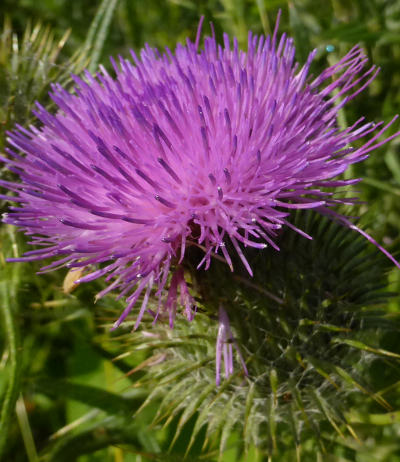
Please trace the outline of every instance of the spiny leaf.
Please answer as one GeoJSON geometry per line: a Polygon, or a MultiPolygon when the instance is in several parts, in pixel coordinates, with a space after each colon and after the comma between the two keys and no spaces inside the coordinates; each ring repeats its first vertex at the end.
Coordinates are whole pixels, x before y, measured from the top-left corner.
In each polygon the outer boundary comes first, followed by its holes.
{"type": "Polygon", "coordinates": [[[251,382],[249,388],[248,393],[246,398],[244,420],[244,427],[243,431],[245,443],[247,448],[249,447],[255,435],[252,423],[253,423],[254,416],[257,408],[254,401],[255,391],[255,382],[251,382]]]}
{"type": "Polygon", "coordinates": [[[166,419],[165,425],[168,425],[176,415],[178,415],[188,397],[188,389],[190,390],[193,383],[190,376],[184,379],[184,380],[176,382],[171,388],[169,392],[165,395],[160,404],[160,406],[154,421],[155,422],[166,419]],[[163,413],[164,415],[160,414],[163,413]]]}
{"type": "Polygon", "coordinates": [[[174,445],[177,439],[180,435],[183,428],[198,410],[202,405],[205,400],[209,397],[214,390],[215,386],[214,383],[209,384],[208,386],[204,388],[203,384],[199,383],[197,389],[193,388],[189,389],[189,393],[191,398],[186,406],[182,407],[183,411],[178,423],[176,431],[171,443],[171,447],[174,445]],[[193,400],[193,396],[197,396],[197,398],[193,400]]]}
{"type": "Polygon", "coordinates": [[[363,342],[356,340],[347,339],[333,338],[332,343],[346,344],[354,348],[373,353],[377,355],[387,356],[393,358],[400,359],[400,354],[399,354],[392,352],[379,348],[374,348],[363,343],[363,342]]]}
{"type": "Polygon", "coordinates": [[[379,404],[388,410],[392,409],[388,402],[377,394],[370,391],[356,380],[352,376],[352,375],[339,366],[334,366],[333,368],[341,378],[343,378],[345,382],[354,387],[358,389],[373,399],[379,404]]]}
{"type": "MultiPolygon", "coordinates": [[[[233,418],[232,411],[235,405],[235,395],[230,400],[226,405],[223,411],[222,415],[218,416],[217,422],[219,421],[218,425],[215,431],[218,435],[220,432],[219,448],[220,452],[219,461],[221,461],[228,439],[231,434],[233,427],[237,424],[237,419],[233,418]]],[[[212,431],[210,428],[210,433],[212,431]]]]}
{"type": "Polygon", "coordinates": [[[336,416],[333,408],[326,401],[321,395],[321,393],[317,390],[313,390],[313,394],[315,398],[315,401],[320,409],[326,417],[329,422],[336,431],[342,438],[343,434],[336,422],[337,416],[336,416]]]}
{"type": "Polygon", "coordinates": [[[87,57],[82,50],[78,51],[75,56],[61,63],[59,59],[59,55],[69,35],[68,30],[60,40],[55,40],[53,33],[49,27],[45,27],[38,23],[32,28],[29,23],[20,41],[12,28],[10,20],[6,18],[1,35],[0,44],[0,150],[3,150],[5,139],[4,133],[13,127],[15,123],[24,124],[30,120],[33,107],[36,100],[49,103],[50,101],[47,94],[51,82],[57,80],[61,83],[65,84],[70,81],[70,73],[79,73],[84,67],[87,62],[87,57]]]}

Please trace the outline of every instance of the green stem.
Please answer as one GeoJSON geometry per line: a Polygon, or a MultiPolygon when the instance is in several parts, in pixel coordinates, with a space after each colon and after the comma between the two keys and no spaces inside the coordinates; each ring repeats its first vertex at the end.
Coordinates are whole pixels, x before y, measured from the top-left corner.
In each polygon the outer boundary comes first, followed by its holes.
{"type": "Polygon", "coordinates": [[[16,412],[19,425],[25,447],[26,452],[29,462],[38,462],[38,457],[32,433],[24,400],[22,395],[20,395],[17,401],[16,406],[16,412]]]}
{"type": "Polygon", "coordinates": [[[2,303],[1,312],[3,316],[5,335],[8,341],[9,361],[9,378],[3,400],[0,416],[0,461],[8,441],[8,430],[11,418],[14,414],[18,394],[20,378],[19,367],[18,334],[10,302],[10,296],[9,289],[5,281],[1,283],[0,299],[2,303]]]}

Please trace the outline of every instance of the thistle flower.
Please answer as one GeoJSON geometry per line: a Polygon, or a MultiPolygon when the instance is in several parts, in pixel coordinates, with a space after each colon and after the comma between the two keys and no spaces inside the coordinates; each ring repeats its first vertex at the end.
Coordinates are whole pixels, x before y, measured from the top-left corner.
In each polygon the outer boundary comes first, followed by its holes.
{"type": "Polygon", "coordinates": [[[167,311],[172,327],[179,300],[185,307],[184,313],[190,320],[194,313],[194,301],[188,290],[182,266],[187,248],[194,245],[205,250],[198,267],[209,268],[213,255],[218,253],[233,268],[229,244],[239,256],[251,276],[252,272],[243,247],[265,248],[268,244],[278,249],[274,239],[281,226],[288,226],[308,238],[312,238],[287,220],[293,209],[314,209],[363,234],[398,265],[396,261],[370,237],[334,209],[339,203],[354,203],[353,199],[341,199],[326,190],[356,183],[359,179],[341,180],[336,178],[350,165],[364,160],[372,150],[394,137],[377,141],[395,119],[387,125],[367,123],[361,118],[343,131],[337,124],[337,112],[366,87],[377,74],[375,67],[362,71],[368,59],[357,45],[339,62],[312,79],[308,70],[317,51],[312,51],[302,68],[295,61],[294,41],[284,35],[277,40],[278,21],[272,37],[258,37],[249,33],[247,52],[239,50],[237,40],[224,35],[224,46],[218,45],[214,36],[204,38],[204,49],[199,48],[201,24],[195,41],[178,44],[174,53],[167,48],[163,53],[146,45],[138,57],[132,50],[131,61],[121,58],[118,64],[112,60],[116,78],[112,77],[103,67],[95,77],[86,71],[84,80],[75,75],[76,93],[70,94],[57,84],[52,87],[52,98],[60,110],[52,115],[38,103],[35,114],[43,125],[39,128],[17,126],[15,131],[8,133],[8,158],[2,158],[11,171],[19,175],[21,182],[0,182],[6,188],[17,193],[13,200],[21,205],[12,207],[2,221],[22,228],[32,239],[30,243],[40,247],[13,261],[26,261],[57,257],[56,261],[41,269],[46,272],[63,266],[91,270],[75,282],[87,282],[103,276],[110,284],[97,297],[116,289],[128,304],[114,327],[125,319],[142,296],[142,303],[136,318],[136,328],[147,309],[155,318],[167,311]],[[148,309],[149,297],[155,292],[159,300],[156,312],[148,309]],[[372,137],[360,147],[354,149],[350,144],[372,133],[372,137]]]}

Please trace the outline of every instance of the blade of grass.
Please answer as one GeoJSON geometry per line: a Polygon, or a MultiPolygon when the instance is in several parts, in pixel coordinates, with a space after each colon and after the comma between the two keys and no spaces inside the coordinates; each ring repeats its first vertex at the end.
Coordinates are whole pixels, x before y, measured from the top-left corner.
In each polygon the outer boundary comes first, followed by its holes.
{"type": "Polygon", "coordinates": [[[271,33],[271,29],[266,9],[264,0],[256,0],[256,2],[260,17],[263,28],[265,35],[270,35],[271,33]]]}
{"type": "Polygon", "coordinates": [[[83,48],[86,50],[90,49],[93,45],[94,39],[97,32],[100,26],[101,20],[105,13],[109,0],[102,0],[97,10],[96,14],[91,23],[84,43],[83,48]]]}
{"type": "Polygon", "coordinates": [[[88,70],[93,73],[97,68],[100,57],[103,47],[113,15],[115,9],[118,2],[118,0],[104,0],[100,6],[101,9],[105,3],[105,9],[102,20],[100,24],[96,39],[94,43],[93,49],[88,70]]]}
{"type": "Polygon", "coordinates": [[[16,406],[16,412],[19,425],[22,436],[24,443],[26,452],[29,462],[38,462],[38,457],[28,417],[24,400],[22,395],[20,395],[17,401],[16,406]]]}
{"type": "Polygon", "coordinates": [[[374,178],[367,177],[363,177],[363,183],[378,189],[388,192],[397,196],[400,196],[400,188],[394,186],[389,183],[374,179],[374,178]]]}
{"type": "Polygon", "coordinates": [[[8,286],[9,281],[2,281],[0,284],[0,295],[1,311],[3,318],[3,323],[5,334],[7,340],[9,353],[9,376],[8,381],[3,399],[0,416],[0,459],[7,445],[8,439],[8,430],[13,417],[19,389],[20,379],[20,366],[19,338],[17,329],[11,304],[11,298],[8,286]]]}

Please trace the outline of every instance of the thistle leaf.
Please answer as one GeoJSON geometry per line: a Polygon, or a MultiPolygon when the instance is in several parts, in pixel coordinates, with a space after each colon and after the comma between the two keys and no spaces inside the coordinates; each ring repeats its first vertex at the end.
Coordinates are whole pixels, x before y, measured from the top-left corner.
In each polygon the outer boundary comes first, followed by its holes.
{"type": "Polygon", "coordinates": [[[0,36],[0,151],[3,151],[5,140],[4,134],[17,123],[24,125],[30,122],[31,114],[35,101],[40,100],[43,104],[50,103],[47,93],[50,88],[50,82],[57,81],[65,86],[70,80],[70,73],[80,73],[88,61],[86,53],[82,50],[78,50],[72,58],[62,61],[59,56],[71,31],[66,32],[60,39],[56,39],[50,28],[39,23],[32,27],[29,23],[21,39],[12,29],[11,21],[6,17],[0,36]]]}

